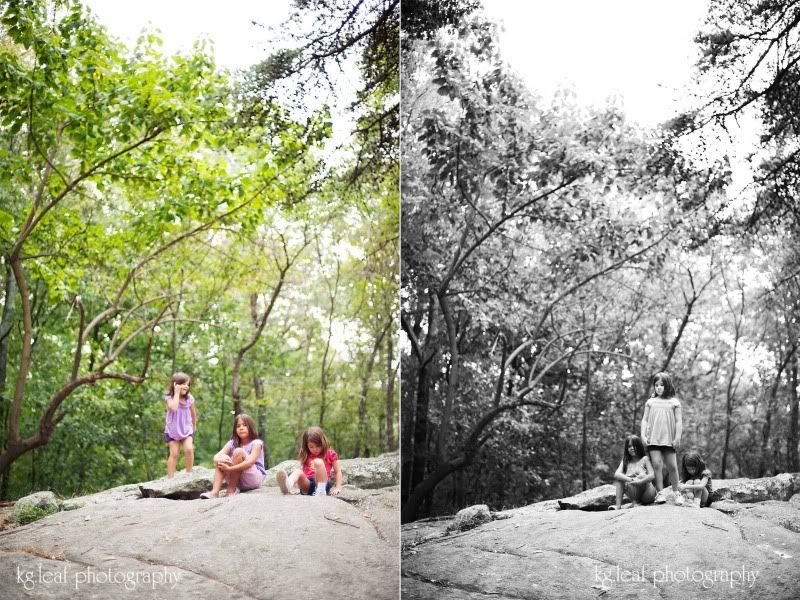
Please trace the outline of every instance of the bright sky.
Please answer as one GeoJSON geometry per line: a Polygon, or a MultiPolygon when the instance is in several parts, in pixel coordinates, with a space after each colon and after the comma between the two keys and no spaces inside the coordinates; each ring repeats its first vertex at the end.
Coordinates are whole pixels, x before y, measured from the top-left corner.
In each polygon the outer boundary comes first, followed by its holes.
{"type": "Polygon", "coordinates": [[[118,0],[84,0],[100,23],[107,27],[111,34],[132,46],[143,29],[160,29],[166,54],[190,52],[196,39],[206,37],[213,41],[217,65],[231,69],[244,68],[263,59],[269,53],[267,45],[270,33],[262,27],[253,25],[252,20],[267,26],[277,26],[287,18],[289,13],[289,0],[238,0],[221,3],[211,0],[137,0],[133,2],[122,2],[118,0]]]}
{"type": "Polygon", "coordinates": [[[687,101],[682,88],[690,82],[697,51],[693,41],[706,13],[707,0],[674,0],[670,2],[658,2],[654,0],[561,0],[557,2],[540,0],[484,0],[486,15],[504,24],[501,39],[503,56],[528,83],[531,89],[548,98],[558,86],[573,87],[581,103],[603,105],[609,96],[619,95],[628,116],[646,126],[653,126],[666,120],[687,101]]]}
{"type": "MultiPolygon", "coordinates": [[[[213,0],[137,0],[133,2],[123,2],[119,0],[84,0],[99,22],[114,36],[132,48],[143,30],[158,30],[163,41],[163,52],[168,55],[178,53],[190,53],[197,39],[204,38],[212,41],[216,65],[232,70],[243,69],[263,60],[282,44],[275,41],[280,34],[280,26],[289,16],[291,0],[232,0],[223,4],[213,0]]],[[[353,116],[348,108],[354,97],[353,92],[358,84],[358,75],[351,61],[346,63],[343,72],[337,72],[336,93],[336,105],[332,107],[333,135],[328,147],[329,151],[346,142],[354,126],[353,116]]],[[[308,99],[309,108],[319,108],[323,102],[335,102],[330,97],[320,98],[315,101],[308,99]]]]}

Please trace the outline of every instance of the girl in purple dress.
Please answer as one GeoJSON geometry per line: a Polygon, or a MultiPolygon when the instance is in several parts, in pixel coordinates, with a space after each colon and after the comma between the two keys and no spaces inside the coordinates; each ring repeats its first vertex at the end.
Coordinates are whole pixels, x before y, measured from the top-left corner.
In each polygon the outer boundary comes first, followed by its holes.
{"type": "Polygon", "coordinates": [[[216,467],[212,490],[200,495],[205,499],[215,497],[219,497],[223,482],[227,482],[227,496],[232,496],[240,492],[255,489],[261,486],[266,474],[264,462],[263,442],[259,437],[254,420],[249,415],[242,413],[236,416],[231,440],[214,456],[213,461],[216,467]]]}
{"type": "Polygon", "coordinates": [[[167,408],[165,419],[165,439],[169,448],[169,453],[167,461],[167,477],[172,479],[176,470],[181,447],[183,448],[186,472],[191,473],[194,459],[193,442],[193,434],[196,428],[197,419],[193,396],[189,392],[191,381],[190,377],[184,373],[178,372],[172,375],[169,389],[165,397],[167,408]]]}

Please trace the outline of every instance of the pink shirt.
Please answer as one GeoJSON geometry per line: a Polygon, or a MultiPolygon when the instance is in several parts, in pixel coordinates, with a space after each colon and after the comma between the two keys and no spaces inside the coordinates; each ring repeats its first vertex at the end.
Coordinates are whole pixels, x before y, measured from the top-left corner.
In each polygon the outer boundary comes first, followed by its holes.
{"type": "MultiPolygon", "coordinates": [[[[338,455],[335,450],[329,448],[326,455],[323,458],[327,475],[330,480],[330,477],[334,462],[338,461],[338,455]]],[[[307,478],[315,477],[315,473],[311,463],[313,460],[321,457],[318,455],[313,455],[309,453],[309,455],[303,465],[303,472],[307,478]]]]}

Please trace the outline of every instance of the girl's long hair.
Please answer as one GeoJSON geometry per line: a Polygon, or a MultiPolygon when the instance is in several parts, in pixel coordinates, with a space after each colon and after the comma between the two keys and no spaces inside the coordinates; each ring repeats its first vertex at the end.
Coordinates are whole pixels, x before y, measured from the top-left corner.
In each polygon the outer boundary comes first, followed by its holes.
{"type": "Polygon", "coordinates": [[[240,421],[244,422],[248,429],[248,433],[251,442],[257,438],[259,438],[259,436],[254,419],[245,413],[241,413],[235,416],[231,439],[234,443],[234,447],[240,446],[241,442],[236,431],[238,425],[240,421]]]}
{"type": "Polygon", "coordinates": [[[171,378],[169,387],[167,391],[168,395],[174,398],[174,386],[177,384],[187,384],[191,385],[191,377],[183,372],[175,372],[171,378]]]}
{"type": "Polygon", "coordinates": [[[702,458],[698,452],[693,451],[683,455],[681,463],[682,471],[682,482],[685,482],[690,479],[695,479],[701,477],[702,472],[706,470],[706,466],[702,458]],[[693,475],[689,475],[687,467],[692,467],[695,472],[693,475]]]}
{"type": "Polygon", "coordinates": [[[633,447],[636,453],[637,460],[640,459],[646,455],[644,445],[640,437],[636,435],[630,435],[625,440],[623,448],[623,474],[626,473],[630,457],[628,451],[629,446],[633,447]]]}
{"type": "Polygon", "coordinates": [[[652,376],[652,385],[651,383],[652,392],[651,397],[656,397],[655,384],[660,380],[664,386],[664,392],[661,398],[669,398],[675,396],[675,389],[670,375],[666,372],[659,372],[652,376]]]}
{"type": "Polygon", "coordinates": [[[322,447],[319,457],[324,458],[329,449],[329,443],[324,432],[320,427],[313,426],[306,429],[303,434],[298,455],[298,459],[301,465],[304,465],[310,454],[308,448],[308,443],[311,442],[322,447]]]}

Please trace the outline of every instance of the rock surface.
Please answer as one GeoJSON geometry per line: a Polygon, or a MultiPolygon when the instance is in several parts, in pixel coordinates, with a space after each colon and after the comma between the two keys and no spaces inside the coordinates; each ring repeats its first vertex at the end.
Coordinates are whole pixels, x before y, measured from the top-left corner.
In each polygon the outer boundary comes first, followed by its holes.
{"type": "MultiPolygon", "coordinates": [[[[400,478],[400,462],[398,452],[384,454],[374,458],[339,459],[343,483],[355,486],[362,489],[376,489],[396,485],[400,478]]],[[[264,485],[277,487],[276,474],[279,469],[290,473],[299,467],[299,462],[295,460],[288,460],[280,463],[267,471],[264,485]]]]}
{"type": "MultiPolygon", "coordinates": [[[[365,490],[346,485],[339,497],[314,498],[282,495],[277,488],[265,487],[230,498],[178,501],[165,498],[143,498],[139,483],[64,502],[75,510],[57,513],[26,526],[0,531],[0,588],[4,599],[39,597],[56,598],[169,598],[175,600],[203,597],[224,597],[270,599],[312,598],[395,599],[399,597],[399,486],[365,490]]],[[[141,484],[145,492],[174,494],[176,489],[205,481],[205,475],[195,467],[194,477],[141,484]]]]}
{"type": "Polygon", "coordinates": [[[489,507],[484,504],[465,508],[457,513],[453,522],[448,525],[448,530],[453,531],[466,531],[479,526],[492,520],[492,516],[489,507]]]}
{"type": "Polygon", "coordinates": [[[189,500],[198,499],[201,494],[212,489],[214,474],[213,470],[202,467],[195,467],[190,475],[181,471],[172,478],[164,478],[139,485],[138,488],[143,498],[164,498],[176,500],[189,500]]]}
{"type": "Polygon", "coordinates": [[[668,600],[742,598],[800,598],[800,494],[793,495],[789,501],[771,500],[755,503],[720,501],[725,512],[709,508],[676,507],[670,504],[609,512],[554,509],[553,501],[502,512],[507,519],[495,520],[466,532],[448,532],[449,520],[424,521],[404,525],[402,532],[403,551],[401,592],[403,599],[468,599],[477,600],[523,598],[550,599],[628,598],[668,600]]]}
{"type": "Polygon", "coordinates": [[[55,512],[59,510],[59,503],[54,493],[49,491],[42,491],[23,497],[16,502],[10,516],[11,521],[18,521],[21,515],[31,509],[40,509],[55,512]]]}

